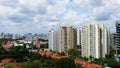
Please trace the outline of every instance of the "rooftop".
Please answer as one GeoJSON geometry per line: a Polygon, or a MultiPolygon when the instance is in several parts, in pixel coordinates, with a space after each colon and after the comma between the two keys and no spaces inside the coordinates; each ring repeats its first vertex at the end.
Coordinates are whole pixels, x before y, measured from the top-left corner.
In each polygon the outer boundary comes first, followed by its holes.
{"type": "MultiPolygon", "coordinates": [[[[102,66],[97,64],[90,63],[85,61],[83,61],[79,59],[76,59],[74,60],[75,64],[79,64],[82,65],[83,68],[102,68],[102,66]]],[[[46,55],[48,57],[57,58],[58,59],[63,58],[67,58],[69,56],[61,56],[55,53],[56,54],[54,54],[50,52],[46,52],[40,51],[39,54],[43,56],[44,55],[46,55]]]]}
{"type": "Polygon", "coordinates": [[[14,45],[12,43],[8,43],[3,46],[10,47],[14,45]]]}

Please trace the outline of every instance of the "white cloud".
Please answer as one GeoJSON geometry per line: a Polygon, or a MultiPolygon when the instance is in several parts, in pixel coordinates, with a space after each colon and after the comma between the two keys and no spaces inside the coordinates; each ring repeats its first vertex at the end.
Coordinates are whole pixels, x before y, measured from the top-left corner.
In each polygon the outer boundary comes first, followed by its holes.
{"type": "Polygon", "coordinates": [[[74,0],[74,3],[80,6],[81,7],[87,7],[85,8],[90,7],[96,7],[104,5],[104,1],[103,3],[104,0],[74,0]]]}
{"type": "MultiPolygon", "coordinates": [[[[116,20],[119,20],[120,16],[120,10],[119,8],[120,4],[120,0],[115,0],[117,1],[111,0],[75,0],[72,1],[68,0],[0,0],[0,23],[1,21],[0,26],[1,27],[0,31],[4,30],[2,29],[7,29],[7,32],[16,32],[31,32],[35,33],[38,32],[43,33],[41,32],[46,32],[51,28],[55,28],[60,26],[63,25],[72,25],[76,27],[80,27],[81,26],[85,23],[100,22],[102,22],[106,24],[111,23],[108,25],[112,24],[113,25],[116,20]],[[8,26],[9,24],[10,28],[8,29],[7,25],[8,26]],[[43,28],[44,30],[41,29],[43,28]],[[47,31],[45,31],[46,29],[47,31]],[[2,27],[3,26],[5,27],[2,27]]],[[[110,27],[112,28],[111,25],[110,27]]]]}

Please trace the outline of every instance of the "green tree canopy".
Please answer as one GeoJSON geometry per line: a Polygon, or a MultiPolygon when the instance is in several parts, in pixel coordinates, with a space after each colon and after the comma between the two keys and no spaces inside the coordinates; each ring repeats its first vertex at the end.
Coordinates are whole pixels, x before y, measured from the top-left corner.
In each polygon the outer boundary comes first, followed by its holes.
{"type": "Polygon", "coordinates": [[[81,56],[81,51],[78,51],[80,50],[75,48],[73,49],[68,50],[68,55],[73,58],[77,58],[81,56]]]}
{"type": "Polygon", "coordinates": [[[75,68],[75,64],[73,59],[71,58],[63,58],[59,60],[58,61],[56,65],[57,65],[57,68],[75,68]]]}

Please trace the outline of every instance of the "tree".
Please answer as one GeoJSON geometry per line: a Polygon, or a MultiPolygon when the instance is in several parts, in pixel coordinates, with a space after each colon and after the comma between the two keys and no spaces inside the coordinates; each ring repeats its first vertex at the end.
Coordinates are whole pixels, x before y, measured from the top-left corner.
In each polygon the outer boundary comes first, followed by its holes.
{"type": "Polygon", "coordinates": [[[19,68],[41,68],[41,64],[43,64],[38,60],[33,60],[32,62],[28,62],[30,61],[26,62],[20,63],[19,68]]]}
{"type": "Polygon", "coordinates": [[[98,58],[100,59],[96,58],[93,60],[94,63],[102,65],[103,63],[104,65],[104,60],[106,59],[98,58]]]}
{"type": "Polygon", "coordinates": [[[41,58],[41,55],[38,53],[31,53],[30,58],[32,60],[36,60],[41,58]]]}
{"type": "Polygon", "coordinates": [[[43,55],[40,60],[42,61],[40,62],[44,62],[44,60],[48,57],[45,55],[43,55]]]}
{"type": "Polygon", "coordinates": [[[26,56],[27,58],[29,54],[28,49],[27,49],[23,46],[17,46],[15,47],[11,47],[9,51],[9,55],[10,57],[8,58],[12,58],[12,59],[17,61],[18,62],[28,61],[27,60],[26,56]]]}
{"type": "Polygon", "coordinates": [[[88,58],[87,57],[83,57],[84,62],[85,61],[88,61],[88,58]]]}
{"type": "Polygon", "coordinates": [[[81,55],[81,51],[79,51],[79,50],[75,48],[73,49],[68,50],[68,53],[70,57],[75,58],[79,58],[81,55]]]}
{"type": "Polygon", "coordinates": [[[75,68],[75,64],[73,59],[71,58],[61,58],[61,60],[60,58],[56,64],[57,68],[75,68]]]}
{"type": "Polygon", "coordinates": [[[8,57],[8,55],[6,49],[2,46],[0,46],[0,60],[1,60],[8,57]]]}
{"type": "Polygon", "coordinates": [[[111,59],[104,59],[104,64],[107,63],[109,67],[114,68],[120,68],[120,62],[115,61],[117,60],[111,59]]]}
{"type": "Polygon", "coordinates": [[[57,54],[60,54],[58,55],[65,56],[65,53],[63,52],[57,54]]]}
{"type": "Polygon", "coordinates": [[[93,59],[93,58],[90,54],[89,59],[90,63],[93,59]]]}
{"type": "Polygon", "coordinates": [[[114,59],[114,55],[116,52],[112,47],[111,45],[110,48],[110,53],[105,55],[106,59],[114,59]]]}
{"type": "Polygon", "coordinates": [[[12,64],[8,64],[4,65],[5,67],[6,68],[14,68],[12,64]]]}
{"type": "Polygon", "coordinates": [[[76,68],[82,68],[82,65],[78,64],[75,64],[76,68]]]}

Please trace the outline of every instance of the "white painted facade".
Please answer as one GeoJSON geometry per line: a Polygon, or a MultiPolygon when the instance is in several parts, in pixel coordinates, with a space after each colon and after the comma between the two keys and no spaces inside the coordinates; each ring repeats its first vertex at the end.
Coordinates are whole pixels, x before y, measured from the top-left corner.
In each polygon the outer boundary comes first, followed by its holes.
{"type": "Polygon", "coordinates": [[[81,42],[82,54],[83,58],[84,56],[89,58],[91,56],[97,58],[105,58],[105,55],[109,53],[109,42],[110,44],[109,39],[109,31],[106,27],[105,28],[103,24],[87,24],[87,25],[82,27],[81,32],[81,42]]]}

